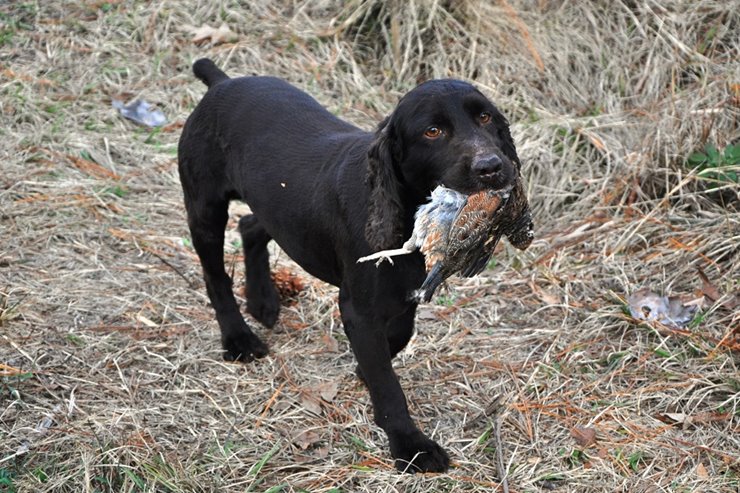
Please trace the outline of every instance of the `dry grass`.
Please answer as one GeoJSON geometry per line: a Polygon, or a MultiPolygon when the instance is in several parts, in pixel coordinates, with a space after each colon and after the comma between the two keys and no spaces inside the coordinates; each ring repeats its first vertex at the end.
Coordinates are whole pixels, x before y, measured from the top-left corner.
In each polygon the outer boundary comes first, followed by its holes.
{"type": "MultiPolygon", "coordinates": [[[[502,456],[511,491],[677,491],[736,492],[740,487],[740,315],[722,304],[738,289],[740,228],[737,182],[708,177],[686,165],[687,156],[710,142],[720,147],[739,142],[740,2],[704,0],[694,2],[416,1],[140,2],[51,0],[0,5],[0,89],[2,148],[0,198],[0,491],[121,491],[420,492],[500,490],[495,458],[502,456]],[[539,239],[524,254],[503,246],[493,267],[471,281],[453,280],[435,303],[420,308],[417,336],[396,363],[415,417],[449,451],[457,467],[442,475],[399,475],[393,470],[383,433],[373,425],[368,395],[352,374],[353,359],[337,318],[334,289],[306,277],[306,289],[284,310],[276,332],[261,331],[273,349],[270,357],[249,366],[221,362],[217,329],[188,239],[175,162],[179,127],[204,91],[188,69],[193,59],[208,55],[233,74],[264,73],[282,76],[311,93],[332,110],[368,129],[394,106],[397,97],[423,78],[452,76],[475,81],[509,115],[528,179],[539,239]],[[641,286],[700,298],[699,266],[726,298],[705,305],[697,322],[680,332],[634,322],[622,311],[625,295],[641,286]],[[110,106],[111,97],[143,97],[162,108],[173,124],[152,133],[121,119],[110,106]],[[181,26],[223,22],[239,34],[238,43],[194,46],[181,26]],[[499,394],[504,396],[500,417],[502,448],[496,452],[490,418],[469,424],[499,394]],[[595,439],[577,442],[572,434],[577,425],[596,430],[595,439]]],[[[237,236],[231,233],[227,254],[239,286],[242,275],[237,236]]],[[[277,266],[298,270],[284,254],[275,256],[277,266]]]]}

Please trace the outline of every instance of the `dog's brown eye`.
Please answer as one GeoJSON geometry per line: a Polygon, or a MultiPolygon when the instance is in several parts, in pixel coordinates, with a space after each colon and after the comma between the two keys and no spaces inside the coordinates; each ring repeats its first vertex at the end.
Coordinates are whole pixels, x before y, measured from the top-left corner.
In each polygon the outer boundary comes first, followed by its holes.
{"type": "Polygon", "coordinates": [[[430,126],[432,127],[427,128],[424,134],[427,138],[434,139],[439,138],[442,134],[442,130],[439,128],[434,126],[430,126]]]}
{"type": "Polygon", "coordinates": [[[479,114],[478,118],[480,123],[482,124],[486,124],[490,122],[492,117],[490,113],[486,112],[483,112],[479,114]]]}

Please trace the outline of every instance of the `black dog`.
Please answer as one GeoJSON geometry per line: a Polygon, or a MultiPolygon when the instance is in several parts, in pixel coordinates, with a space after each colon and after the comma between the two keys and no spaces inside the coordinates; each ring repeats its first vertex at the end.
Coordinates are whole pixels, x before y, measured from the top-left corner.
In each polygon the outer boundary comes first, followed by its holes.
{"type": "Polygon", "coordinates": [[[413,331],[416,304],[408,296],[425,278],[424,260],[419,252],[396,259],[394,265],[357,264],[357,259],[378,250],[399,247],[412,231],[415,210],[439,183],[464,193],[508,187],[515,180],[520,164],[506,119],[485,96],[468,83],[454,80],[436,80],[423,83],[402,98],[393,113],[380,124],[376,132],[368,133],[335,117],[311,97],[282,80],[270,77],[229,78],[207,58],[194,63],[194,74],[210,88],[186,122],[179,145],[179,170],[193,243],[201,261],[207,290],[221,330],[225,359],[247,361],[267,355],[268,348],[245,323],[232,292],[231,281],[224,269],[223,246],[229,200],[238,199],[247,203],[253,213],[239,220],[246,265],[247,311],[268,328],[276,324],[280,300],[270,277],[267,244],[273,238],[291,258],[314,276],[339,287],[339,304],[344,327],[359,365],[358,373],[369,389],[376,423],[386,431],[395,463],[400,470],[445,471],[449,466],[447,453],[418,429],[408,412],[406,400],[390,360],[408,343],[413,331]]]}

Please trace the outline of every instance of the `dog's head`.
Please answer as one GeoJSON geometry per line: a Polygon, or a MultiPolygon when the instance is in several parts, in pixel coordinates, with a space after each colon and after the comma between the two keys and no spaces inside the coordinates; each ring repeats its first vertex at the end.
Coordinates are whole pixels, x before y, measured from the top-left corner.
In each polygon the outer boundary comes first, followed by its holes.
{"type": "Polygon", "coordinates": [[[395,247],[403,241],[403,204],[405,198],[418,204],[424,201],[435,187],[440,184],[466,194],[486,189],[504,189],[513,185],[519,173],[520,163],[507,120],[487,98],[470,84],[454,80],[432,80],[418,86],[403,97],[392,114],[379,125],[375,138],[368,152],[368,182],[370,186],[369,216],[366,231],[367,239],[373,248],[382,249],[395,247]]]}

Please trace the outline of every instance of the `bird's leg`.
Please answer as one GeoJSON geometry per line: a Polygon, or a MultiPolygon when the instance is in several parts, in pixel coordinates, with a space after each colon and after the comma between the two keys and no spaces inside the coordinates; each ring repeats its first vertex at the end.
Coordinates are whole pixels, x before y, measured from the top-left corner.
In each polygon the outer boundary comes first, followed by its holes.
{"type": "Polygon", "coordinates": [[[372,260],[376,260],[376,267],[386,260],[393,266],[393,261],[391,257],[413,253],[416,249],[415,240],[415,236],[412,235],[410,239],[404,243],[402,247],[397,249],[392,249],[380,251],[375,253],[358,259],[357,262],[360,263],[366,262],[372,260]]]}

